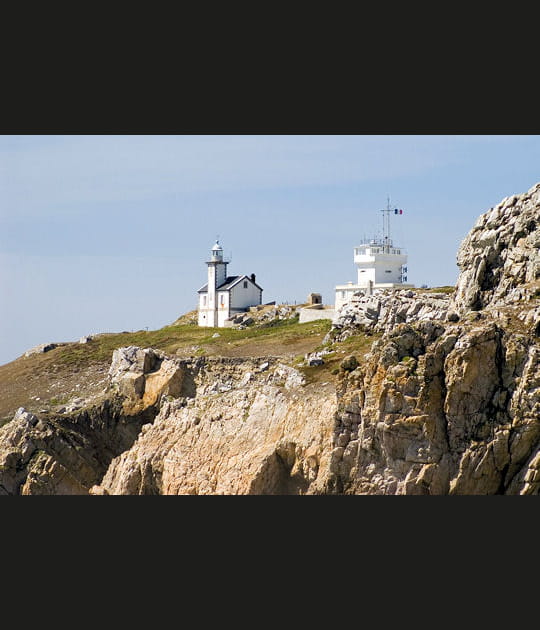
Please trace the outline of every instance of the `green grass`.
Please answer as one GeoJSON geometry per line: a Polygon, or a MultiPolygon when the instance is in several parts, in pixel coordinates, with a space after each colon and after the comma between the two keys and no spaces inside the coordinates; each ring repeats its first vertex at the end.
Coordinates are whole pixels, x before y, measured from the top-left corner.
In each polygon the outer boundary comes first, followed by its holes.
{"type": "Polygon", "coordinates": [[[224,342],[263,339],[278,339],[283,342],[286,340],[293,341],[311,334],[326,334],[330,328],[331,324],[331,320],[317,320],[300,324],[298,322],[298,318],[292,318],[288,320],[280,320],[276,319],[258,326],[251,326],[241,330],[229,328],[207,329],[211,331],[207,338],[203,339],[201,343],[219,345],[224,342]],[[216,331],[220,334],[220,338],[211,338],[216,331]]]}
{"type": "Polygon", "coordinates": [[[330,345],[329,349],[335,348],[346,352],[342,355],[346,356],[350,354],[355,354],[359,360],[360,356],[368,352],[374,342],[382,337],[382,333],[377,333],[369,334],[360,333],[352,335],[343,341],[330,345]]]}
{"type": "Polygon", "coordinates": [[[144,331],[100,334],[85,344],[76,343],[58,347],[48,353],[55,363],[66,366],[103,362],[109,362],[115,349],[126,346],[136,346],[144,348],[155,348],[169,354],[173,354],[180,350],[190,355],[199,356],[203,354],[217,354],[228,347],[243,345],[255,345],[259,342],[263,343],[266,351],[271,350],[273,343],[281,345],[291,344],[314,335],[325,335],[332,323],[328,320],[320,320],[299,324],[296,317],[289,320],[275,320],[264,325],[248,327],[244,329],[224,328],[208,328],[190,324],[169,325],[154,331],[144,331]],[[220,337],[212,337],[217,331],[220,337]]]}
{"type": "Polygon", "coordinates": [[[439,287],[433,287],[424,289],[420,288],[415,288],[411,290],[415,292],[426,293],[441,293],[450,294],[454,292],[456,287],[454,286],[443,286],[439,287]]]}
{"type": "Polygon", "coordinates": [[[359,333],[349,337],[345,340],[341,342],[322,345],[318,346],[314,351],[319,351],[325,348],[331,351],[327,354],[323,355],[323,365],[315,366],[303,366],[299,365],[305,359],[303,355],[295,358],[295,366],[305,377],[306,383],[310,383],[335,380],[341,370],[340,365],[344,358],[350,355],[355,355],[360,365],[362,363],[363,355],[368,353],[373,343],[383,335],[375,334],[367,335],[363,333],[359,333]]]}
{"type": "Polygon", "coordinates": [[[49,400],[49,404],[52,405],[60,405],[65,404],[70,401],[71,396],[67,395],[63,396],[54,396],[49,400]]]}
{"type": "Polygon", "coordinates": [[[164,327],[155,331],[145,331],[118,333],[107,333],[96,336],[86,344],[74,344],[63,346],[51,351],[50,356],[54,351],[56,363],[65,364],[76,364],[80,362],[94,362],[109,361],[115,349],[124,346],[138,346],[144,348],[150,347],[160,349],[166,352],[173,352],[179,345],[192,343],[197,344],[208,335],[207,331],[212,329],[202,329],[195,325],[173,325],[164,327]]]}

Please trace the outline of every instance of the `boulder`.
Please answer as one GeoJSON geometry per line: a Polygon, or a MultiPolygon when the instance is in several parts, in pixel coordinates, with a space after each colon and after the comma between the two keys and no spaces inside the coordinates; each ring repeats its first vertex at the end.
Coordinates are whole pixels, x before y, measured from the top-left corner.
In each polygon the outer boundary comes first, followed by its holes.
{"type": "Polygon", "coordinates": [[[24,407],[18,408],[13,417],[13,420],[26,422],[30,426],[34,426],[38,423],[38,418],[33,414],[27,411],[24,407]]]}
{"type": "Polygon", "coordinates": [[[308,366],[317,366],[325,364],[321,354],[322,353],[316,352],[315,353],[307,354],[305,357],[305,361],[308,366]]]}
{"type": "Polygon", "coordinates": [[[34,354],[43,353],[47,352],[57,347],[57,344],[53,343],[45,343],[34,347],[26,351],[24,354],[25,358],[34,354]]]}
{"type": "Polygon", "coordinates": [[[359,364],[357,359],[354,355],[350,355],[342,360],[340,364],[341,369],[349,372],[355,370],[358,366],[359,364]]]}
{"type": "Polygon", "coordinates": [[[155,350],[148,348],[142,349],[136,346],[120,347],[114,350],[111,365],[108,373],[109,377],[113,382],[123,377],[126,372],[138,372],[144,374],[152,370],[157,362],[160,358],[155,350]]]}
{"type": "Polygon", "coordinates": [[[126,398],[124,405],[124,411],[134,412],[153,405],[157,403],[162,395],[177,397],[181,395],[183,383],[183,372],[181,364],[177,359],[165,358],[164,354],[149,348],[144,349],[132,346],[115,349],[109,372],[110,382],[117,385],[120,394],[126,398]]]}

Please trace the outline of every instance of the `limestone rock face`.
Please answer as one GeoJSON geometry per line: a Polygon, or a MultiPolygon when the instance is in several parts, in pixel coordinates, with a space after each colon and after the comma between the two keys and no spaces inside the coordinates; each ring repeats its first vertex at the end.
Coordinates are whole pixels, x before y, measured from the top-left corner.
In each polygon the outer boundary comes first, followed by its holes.
{"type": "Polygon", "coordinates": [[[90,489],[91,494],[317,494],[321,493],[382,494],[540,494],[540,346],[532,333],[506,330],[496,315],[487,315],[457,321],[431,319],[395,325],[373,344],[370,352],[359,362],[352,354],[342,361],[338,391],[308,386],[299,373],[275,360],[199,359],[188,366],[194,385],[191,397],[164,398],[154,423],[145,425],[133,447],[114,459],[101,482],[90,489]]]}
{"type": "Polygon", "coordinates": [[[112,382],[119,382],[127,372],[143,374],[152,370],[157,361],[161,360],[162,354],[150,348],[143,349],[135,346],[120,347],[114,351],[110,368],[108,374],[112,382]]]}
{"type": "Polygon", "coordinates": [[[129,416],[122,413],[122,398],[110,397],[92,406],[67,414],[50,414],[34,415],[21,408],[14,415],[12,420],[0,428],[0,494],[88,494],[90,487],[98,482],[104,475],[112,458],[130,448],[140,431],[141,426],[151,421],[156,412],[150,408],[135,416],[129,416]]]}
{"type": "Polygon", "coordinates": [[[459,248],[456,260],[461,271],[457,284],[454,305],[460,311],[475,310],[517,303],[532,297],[534,285],[540,278],[540,183],[534,186],[526,193],[505,198],[496,206],[480,216],[478,220],[459,248]]]}
{"type": "Polygon", "coordinates": [[[317,492],[325,487],[330,452],[325,448],[331,438],[336,401],[334,396],[322,396],[303,392],[304,379],[298,371],[277,361],[240,359],[208,359],[191,365],[191,374],[196,390],[193,396],[165,398],[155,422],[144,426],[138,439],[131,449],[113,460],[101,483],[91,489],[91,494],[281,494],[317,492]]]}
{"type": "Polygon", "coordinates": [[[168,395],[176,397],[181,395],[184,387],[185,361],[175,358],[166,358],[164,354],[150,348],[143,349],[131,346],[116,349],[113,354],[112,362],[108,373],[110,381],[125,398],[124,405],[124,412],[133,414],[156,404],[161,396],[168,395]]]}
{"type": "Polygon", "coordinates": [[[354,371],[344,374],[335,431],[334,476],[329,487],[337,492],[380,494],[538,494],[540,487],[540,477],[537,473],[540,448],[540,348],[524,335],[507,333],[494,320],[473,325],[431,324],[398,325],[393,332],[375,343],[368,359],[354,371]]]}
{"type": "Polygon", "coordinates": [[[332,329],[325,340],[342,341],[355,332],[359,330],[370,332],[384,332],[392,329],[398,324],[416,321],[435,320],[444,320],[449,316],[450,296],[444,293],[433,293],[429,294],[406,290],[377,290],[371,295],[364,295],[360,292],[356,295],[338,311],[332,325],[332,329]]]}

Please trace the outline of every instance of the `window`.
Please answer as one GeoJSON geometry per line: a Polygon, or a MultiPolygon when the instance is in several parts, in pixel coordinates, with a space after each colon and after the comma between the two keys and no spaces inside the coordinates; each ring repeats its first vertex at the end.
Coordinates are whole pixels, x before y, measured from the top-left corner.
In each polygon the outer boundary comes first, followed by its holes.
{"type": "Polygon", "coordinates": [[[385,270],[385,273],[392,273],[392,271],[390,270],[385,270]]]}
{"type": "Polygon", "coordinates": [[[341,291],[341,297],[344,298],[346,297],[346,293],[345,291],[341,291]]]}
{"type": "Polygon", "coordinates": [[[222,294],[220,294],[220,306],[224,306],[224,295],[222,294]]]}
{"type": "Polygon", "coordinates": [[[207,297],[205,294],[202,298],[202,302],[203,306],[206,306],[207,301],[207,297]]]}
{"type": "Polygon", "coordinates": [[[243,283],[243,287],[245,290],[248,286],[248,285],[247,281],[244,281],[243,283]]]}

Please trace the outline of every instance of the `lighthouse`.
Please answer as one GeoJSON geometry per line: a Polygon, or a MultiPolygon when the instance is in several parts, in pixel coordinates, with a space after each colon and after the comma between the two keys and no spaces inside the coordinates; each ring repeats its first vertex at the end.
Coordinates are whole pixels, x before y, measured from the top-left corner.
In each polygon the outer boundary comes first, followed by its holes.
{"type": "Polygon", "coordinates": [[[249,275],[227,276],[227,269],[230,259],[225,259],[223,249],[217,239],[210,252],[210,259],[206,261],[208,282],[198,292],[198,325],[208,327],[223,327],[229,325],[232,318],[242,312],[247,311],[249,307],[262,304],[262,287],[255,281],[256,277],[254,273],[249,275]]]}
{"type": "Polygon", "coordinates": [[[228,261],[224,260],[223,255],[223,249],[217,239],[210,252],[210,259],[206,262],[208,269],[208,275],[206,308],[205,326],[215,327],[218,326],[218,313],[217,288],[225,283],[227,276],[227,269],[228,261]]]}
{"type": "Polygon", "coordinates": [[[392,289],[411,288],[415,285],[406,283],[407,277],[407,254],[404,248],[394,243],[391,237],[390,228],[390,217],[394,215],[403,215],[403,209],[391,208],[389,198],[387,207],[381,211],[383,215],[383,238],[374,238],[354,247],[353,254],[353,260],[357,268],[357,282],[335,286],[335,309],[338,310],[342,306],[350,301],[355,292],[361,291],[370,294],[373,289],[392,289]]]}

